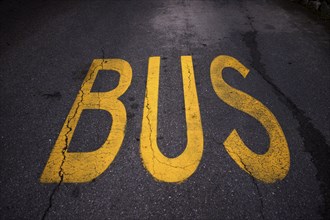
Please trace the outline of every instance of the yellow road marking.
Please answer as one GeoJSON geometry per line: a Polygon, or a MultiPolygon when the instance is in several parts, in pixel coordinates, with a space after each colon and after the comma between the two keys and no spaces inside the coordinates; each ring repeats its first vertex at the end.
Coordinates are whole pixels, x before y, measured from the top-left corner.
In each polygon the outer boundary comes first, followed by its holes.
{"type": "Polygon", "coordinates": [[[132,69],[128,62],[120,59],[94,59],[92,64],[72,107],[68,115],[43,172],[40,181],[43,183],[68,182],[88,182],[93,180],[105,171],[112,162],[120,148],[124,137],[126,122],[126,110],[124,104],[117,99],[127,90],[131,83],[132,77],[132,69]],[[90,110],[97,109],[108,111],[112,116],[112,125],[111,130],[104,144],[98,149],[92,152],[86,152],[78,153],[68,152],[68,148],[81,114],[83,110],[90,110]],[[106,92],[90,92],[99,70],[110,70],[117,71],[120,75],[119,85],[113,90],[106,92]]]}
{"type": "Polygon", "coordinates": [[[270,145],[268,151],[262,155],[252,152],[243,142],[236,130],[233,130],[224,143],[225,148],[234,161],[244,170],[255,178],[267,183],[272,183],[278,180],[282,180],[288,173],[290,165],[290,156],[287,142],[281,127],[272,112],[260,102],[247,94],[230,86],[223,80],[222,73],[224,68],[232,68],[236,70],[245,78],[249,71],[247,68],[234,58],[229,56],[218,56],[212,61],[210,71],[212,84],[215,91],[219,98],[229,105],[252,116],[258,121],[259,121],[266,130],[270,139],[270,145]]]}
{"type": "Polygon", "coordinates": [[[198,100],[191,56],[182,56],[181,61],[183,82],[184,94],[185,111],[187,130],[187,146],[182,154],[175,158],[169,158],[163,155],[160,151],[157,142],[157,128],[158,106],[159,77],[160,67],[160,57],[150,57],[149,59],[148,76],[145,97],[141,136],[141,156],[144,166],[156,180],[167,182],[182,182],[191,176],[197,168],[201,159],[203,151],[203,134],[200,113],[198,100]]]}
{"type": "MultiPolygon", "coordinates": [[[[42,183],[69,182],[90,182],[104,172],[110,165],[121,147],[124,137],[127,118],[125,106],[118,99],[130,86],[132,78],[132,69],[128,62],[120,59],[95,59],[92,64],[64,124],[40,179],[42,183]],[[106,141],[99,149],[91,152],[68,152],[69,146],[82,112],[82,110],[104,110],[112,115],[112,126],[106,141]],[[114,89],[107,92],[90,92],[99,70],[114,70],[120,74],[119,85],[114,89]]],[[[187,133],[187,144],[183,153],[175,158],[168,158],[160,152],[157,142],[158,98],[160,69],[160,57],[150,57],[149,62],[147,82],[142,123],[140,151],[143,164],[155,179],[164,182],[180,183],[190,177],[196,170],[202,157],[204,140],[198,99],[191,56],[182,56],[181,60],[187,133]]],[[[224,143],[225,148],[235,162],[250,175],[266,183],[272,183],[286,177],[290,167],[290,156],[288,146],[283,131],[276,118],[269,109],[260,102],[247,94],[230,86],[223,80],[222,73],[224,68],[232,68],[238,71],[245,78],[250,71],[236,59],[229,56],[218,56],[212,61],[210,70],[212,85],[219,98],[229,105],[255,118],[266,130],[270,139],[270,145],[268,151],[264,154],[257,154],[251,151],[243,142],[236,130],[233,130],[224,143]]]]}

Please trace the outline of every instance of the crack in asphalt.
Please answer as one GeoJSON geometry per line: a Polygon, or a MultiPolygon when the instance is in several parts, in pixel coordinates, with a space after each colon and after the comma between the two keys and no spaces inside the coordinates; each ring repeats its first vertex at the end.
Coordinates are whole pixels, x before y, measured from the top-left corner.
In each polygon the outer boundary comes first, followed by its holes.
{"type": "MultiPolygon", "coordinates": [[[[146,88],[146,96],[145,94],[146,100],[146,108],[148,109],[147,113],[146,118],[148,122],[150,132],[149,133],[149,141],[151,146],[150,146],[152,151],[153,159],[154,160],[155,160],[154,151],[152,145],[152,128],[151,121],[149,117],[151,109],[150,107],[149,100],[148,92],[148,88],[146,88]]],[[[153,164],[153,173],[155,173],[154,162],[153,164]]]]}
{"type": "Polygon", "coordinates": [[[251,177],[252,182],[255,187],[259,198],[260,206],[260,212],[262,219],[265,219],[264,212],[264,204],[263,197],[256,180],[253,176],[253,174],[249,171],[248,167],[243,161],[241,157],[237,154],[236,154],[240,161],[243,165],[245,169],[249,174],[250,179],[251,177]]]}
{"type": "MultiPolygon", "coordinates": [[[[58,191],[63,182],[64,178],[64,174],[63,166],[65,162],[66,158],[66,154],[68,150],[69,145],[68,141],[69,137],[68,137],[71,132],[72,132],[72,128],[70,125],[71,120],[75,118],[81,105],[83,102],[85,93],[84,93],[82,88],[83,88],[85,84],[91,80],[93,74],[98,66],[96,66],[93,70],[88,79],[83,82],[79,91],[78,94],[82,94],[80,96],[80,100],[77,104],[77,107],[72,117],[69,118],[66,124],[66,126],[69,130],[68,131],[65,135],[65,145],[61,152],[63,157],[58,174],[60,178],[60,180],[52,192],[49,199],[49,204],[42,217],[42,220],[45,220],[49,212],[53,205],[54,196],[58,191]]],[[[101,65],[103,70],[104,56],[104,52],[102,48],[102,61],[101,65]]]]}
{"type": "MultiPolygon", "coordinates": [[[[146,88],[145,99],[146,103],[145,107],[146,107],[148,111],[147,110],[146,118],[148,122],[148,126],[150,131],[149,133],[149,137],[150,147],[151,148],[153,161],[156,160],[160,163],[174,168],[185,169],[188,167],[195,165],[199,160],[192,162],[192,163],[185,166],[174,166],[170,164],[162,162],[156,156],[155,158],[155,153],[153,148],[152,135],[153,129],[152,131],[152,126],[150,116],[149,118],[151,109],[149,101],[149,97],[148,92],[149,94],[148,88],[146,88]]],[[[188,88],[190,88],[191,80],[191,71],[189,70],[189,66],[187,65],[189,75],[188,76],[189,81],[188,88]]],[[[153,168],[152,173],[155,174],[155,163],[153,163],[153,168]]],[[[156,147],[158,147],[157,145],[156,147]]]]}
{"type": "Polygon", "coordinates": [[[191,72],[188,64],[187,63],[188,75],[188,79],[189,81],[188,88],[192,87],[191,86],[191,72]]]}
{"type": "MultiPolygon", "coordinates": [[[[249,171],[248,167],[243,161],[241,157],[237,154],[236,154],[240,161],[243,165],[245,169],[245,171],[249,174],[249,178],[250,176],[252,182],[255,187],[259,201],[260,205],[260,212],[262,219],[266,219],[264,215],[264,203],[262,194],[259,188],[258,184],[256,180],[253,176],[253,174],[249,171]]],[[[219,188],[220,188],[220,185],[217,184],[215,188],[213,189],[212,194],[219,188]]],[[[224,144],[219,142],[213,137],[212,138],[215,143],[222,145],[224,144]]]]}
{"type": "MultiPolygon", "coordinates": [[[[261,54],[258,48],[258,44],[256,39],[258,32],[253,25],[253,17],[247,15],[247,19],[249,20],[249,24],[252,30],[243,34],[243,40],[250,51],[250,55],[252,59],[252,66],[265,82],[269,84],[279,100],[281,102],[290,110],[295,120],[298,122],[299,126],[297,129],[303,141],[305,150],[310,153],[312,157],[312,161],[317,169],[317,173],[316,176],[320,183],[320,189],[323,195],[324,203],[320,208],[321,215],[326,219],[330,219],[330,172],[327,170],[330,166],[330,146],[327,144],[326,139],[322,132],[316,128],[309,117],[305,115],[305,112],[298,107],[289,97],[284,94],[281,90],[266,73],[265,65],[261,61],[261,54]]],[[[249,14],[246,8],[244,13],[249,14]]]]}
{"type": "MultiPolygon", "coordinates": [[[[195,161],[192,163],[185,166],[174,166],[167,163],[164,163],[158,159],[155,155],[152,142],[152,129],[151,120],[149,116],[150,114],[151,109],[150,107],[148,93],[148,89],[146,89],[146,103],[147,101],[146,107],[148,110],[148,114],[146,115],[146,119],[147,119],[150,132],[149,133],[149,141],[151,145],[150,147],[152,151],[153,159],[153,160],[157,160],[159,163],[163,164],[168,165],[175,168],[185,169],[185,168],[193,165],[197,162],[195,161]]],[[[153,164],[153,173],[155,173],[154,162],[153,164]]]]}

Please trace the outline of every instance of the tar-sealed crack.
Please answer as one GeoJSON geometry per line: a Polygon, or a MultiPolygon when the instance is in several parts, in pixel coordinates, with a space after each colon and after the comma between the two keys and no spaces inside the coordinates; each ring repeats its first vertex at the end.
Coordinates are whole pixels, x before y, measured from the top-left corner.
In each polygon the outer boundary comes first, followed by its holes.
{"type": "MultiPolygon", "coordinates": [[[[274,92],[278,97],[279,100],[291,111],[293,116],[299,123],[298,131],[303,140],[305,150],[310,153],[312,157],[312,161],[317,169],[317,178],[320,182],[320,189],[323,195],[324,203],[320,209],[321,214],[324,219],[330,219],[330,174],[329,170],[330,164],[330,146],[327,144],[325,136],[313,125],[310,118],[306,116],[304,111],[299,108],[290,98],[285,95],[266,73],[265,65],[261,61],[261,54],[258,48],[258,44],[256,38],[258,32],[253,25],[253,17],[247,16],[252,31],[247,32],[243,34],[243,40],[250,51],[250,55],[252,59],[252,66],[271,87],[274,92]]],[[[249,13],[245,8],[245,14],[249,13]]]]}
{"type": "MultiPolygon", "coordinates": [[[[84,99],[84,95],[85,95],[82,89],[87,82],[91,80],[93,74],[98,66],[96,66],[90,75],[89,79],[83,82],[78,94],[81,93],[80,100],[78,103],[74,113],[73,116],[68,119],[66,126],[69,130],[68,131],[65,135],[65,146],[62,150],[62,154],[63,158],[60,167],[58,175],[59,175],[60,179],[59,183],[56,186],[52,192],[49,199],[49,204],[42,217],[43,220],[46,219],[47,215],[52,207],[55,194],[57,193],[64,179],[64,174],[63,166],[65,162],[66,158],[66,153],[68,149],[69,145],[68,140],[69,139],[68,135],[72,132],[72,128],[70,125],[71,120],[75,118],[78,112],[78,110],[84,99]]],[[[102,48],[102,61],[101,65],[103,70],[104,56],[104,52],[102,48]]]]}

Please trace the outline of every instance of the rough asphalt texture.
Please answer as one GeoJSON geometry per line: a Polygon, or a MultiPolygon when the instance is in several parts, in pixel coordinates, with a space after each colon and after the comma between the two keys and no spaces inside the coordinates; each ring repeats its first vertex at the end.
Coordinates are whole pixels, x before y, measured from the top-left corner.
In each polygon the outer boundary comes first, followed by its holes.
{"type": "MultiPolygon", "coordinates": [[[[183,1],[17,1],[2,0],[0,4],[0,129],[1,134],[0,143],[0,219],[116,219],[123,218],[182,219],[330,219],[329,147],[330,139],[330,32],[329,23],[317,19],[305,9],[294,3],[282,1],[206,1],[199,0],[183,1]],[[126,106],[128,118],[124,142],[115,160],[105,172],[93,182],[84,184],[40,184],[39,179],[54,144],[91,63],[94,58],[120,58],[129,62],[133,69],[133,79],[130,88],[120,99],[126,106]],[[149,56],[162,56],[159,98],[158,143],[164,155],[175,157],[183,151],[186,144],[186,132],[180,59],[180,55],[192,55],[204,134],[204,152],[202,160],[194,175],[182,184],[168,184],[155,181],[143,167],[139,152],[139,144],[148,62],[149,56]],[[211,85],[210,74],[210,62],[218,55],[231,55],[251,70],[246,80],[233,70],[226,70],[224,76],[227,83],[245,92],[264,103],[276,116],[287,138],[291,155],[291,165],[289,173],[284,180],[273,184],[266,184],[255,180],[237,166],[224,149],[223,142],[233,129],[237,129],[245,143],[256,153],[266,153],[269,140],[265,130],[258,122],[247,115],[228,106],[217,97],[211,85]]],[[[83,113],[68,151],[89,151],[97,149],[104,141],[111,126],[111,116],[103,111],[90,110],[83,113]]],[[[100,72],[92,91],[108,91],[115,87],[120,76],[114,72],[100,72]]]]}

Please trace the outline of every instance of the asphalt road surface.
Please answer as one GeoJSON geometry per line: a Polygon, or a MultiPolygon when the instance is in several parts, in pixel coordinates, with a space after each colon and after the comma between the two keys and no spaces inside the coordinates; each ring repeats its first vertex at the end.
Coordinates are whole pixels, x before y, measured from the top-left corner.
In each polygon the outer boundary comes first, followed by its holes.
{"type": "Polygon", "coordinates": [[[330,219],[329,207],[330,82],[330,33],[329,22],[321,20],[299,4],[283,1],[174,0],[170,1],[17,1],[1,0],[0,5],[0,126],[1,130],[0,147],[1,186],[0,219],[330,219]]]}

